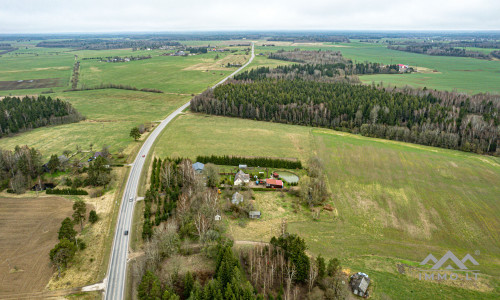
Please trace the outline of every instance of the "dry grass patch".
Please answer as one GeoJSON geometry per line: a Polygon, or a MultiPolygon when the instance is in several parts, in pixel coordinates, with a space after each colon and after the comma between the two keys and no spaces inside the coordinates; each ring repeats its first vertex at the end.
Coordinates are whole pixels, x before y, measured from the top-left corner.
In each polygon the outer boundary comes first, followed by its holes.
{"type": "Polygon", "coordinates": [[[208,71],[217,70],[228,70],[227,64],[238,64],[243,65],[249,60],[249,56],[245,55],[228,55],[218,60],[208,59],[204,59],[202,63],[195,64],[185,68],[182,70],[194,70],[203,71],[210,70],[208,71]]]}

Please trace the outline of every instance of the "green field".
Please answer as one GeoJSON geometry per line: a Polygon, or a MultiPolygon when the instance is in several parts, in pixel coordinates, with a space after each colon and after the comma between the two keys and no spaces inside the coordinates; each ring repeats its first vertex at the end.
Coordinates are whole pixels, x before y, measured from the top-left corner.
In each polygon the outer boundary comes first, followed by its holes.
{"type": "MultiPolygon", "coordinates": [[[[11,137],[0,139],[0,148],[12,149],[17,145],[27,144],[40,150],[45,157],[68,150],[75,150],[78,144],[85,151],[91,142],[96,150],[108,144],[113,152],[123,151],[127,154],[132,153],[134,146],[138,145],[129,136],[130,129],[140,124],[161,120],[177,108],[188,101],[192,94],[197,94],[216,83],[236,69],[223,66],[229,62],[245,62],[249,57],[241,50],[235,53],[219,53],[219,59],[215,59],[216,53],[184,57],[161,56],[166,50],[134,51],[130,49],[69,51],[68,49],[51,49],[34,47],[34,42],[14,46],[22,48],[0,57],[0,81],[8,81],[44,78],[63,78],[65,86],[51,88],[55,92],[48,95],[69,101],[87,120],[79,123],[40,128],[11,137]],[[62,92],[69,88],[75,56],[81,61],[79,86],[95,86],[108,83],[128,85],[140,88],[152,88],[161,90],[166,93],[152,93],[112,89],[84,91],[62,92]],[[106,63],[95,60],[83,60],[90,57],[126,56],[151,55],[152,59],[122,63],[106,63]],[[18,53],[29,53],[24,55],[18,53]]],[[[50,88],[0,91],[0,95],[35,95],[50,88]]]]}
{"type": "Polygon", "coordinates": [[[353,42],[335,45],[311,45],[263,47],[256,47],[256,53],[274,51],[281,49],[290,50],[297,48],[311,50],[322,50],[339,51],[346,57],[359,62],[367,61],[388,64],[407,64],[411,66],[422,67],[429,69],[424,73],[401,74],[393,75],[386,74],[376,75],[364,75],[360,77],[364,83],[381,82],[387,85],[422,87],[443,90],[455,90],[474,94],[483,92],[500,93],[499,77],[500,73],[500,61],[496,60],[492,61],[469,58],[441,56],[432,56],[387,49],[386,45],[381,44],[353,42]]]}
{"type": "Polygon", "coordinates": [[[181,116],[165,130],[155,148],[155,155],[162,157],[169,155],[194,158],[198,154],[208,155],[213,154],[297,157],[303,160],[316,153],[323,160],[333,197],[331,204],[336,208],[336,214],[325,212],[319,221],[313,221],[307,208],[302,208],[296,215],[291,212],[290,200],[276,198],[258,200],[269,195],[257,195],[256,200],[264,215],[261,220],[250,222],[243,230],[236,224],[230,225],[229,232],[237,239],[265,241],[284,216],[288,219],[290,231],[298,233],[305,238],[312,253],[329,257],[339,257],[349,270],[368,272],[374,280],[377,300],[386,295],[396,299],[399,291],[413,292],[416,298],[428,298],[437,293],[447,293],[452,298],[492,298],[499,292],[495,276],[500,275],[500,240],[498,233],[500,226],[500,204],[497,199],[500,192],[500,159],[443,149],[363,137],[330,130],[187,113],[181,116]],[[481,275],[480,284],[463,288],[419,281],[415,276],[398,274],[397,263],[416,265],[430,253],[441,257],[448,249],[460,257],[478,250],[481,275]]]}

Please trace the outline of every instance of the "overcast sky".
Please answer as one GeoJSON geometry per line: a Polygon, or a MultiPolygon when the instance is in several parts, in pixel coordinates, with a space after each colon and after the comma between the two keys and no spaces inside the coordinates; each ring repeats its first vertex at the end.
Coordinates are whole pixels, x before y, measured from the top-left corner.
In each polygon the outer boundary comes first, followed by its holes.
{"type": "Polygon", "coordinates": [[[153,31],[272,30],[465,30],[500,30],[500,0],[494,0],[339,0],[245,0],[84,0],[0,0],[0,33],[107,32],[153,31]]]}

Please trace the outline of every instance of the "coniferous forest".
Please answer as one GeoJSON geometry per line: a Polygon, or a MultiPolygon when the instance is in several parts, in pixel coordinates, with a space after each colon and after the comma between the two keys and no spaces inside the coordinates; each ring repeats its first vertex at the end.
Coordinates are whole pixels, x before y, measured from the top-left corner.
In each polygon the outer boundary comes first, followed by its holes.
{"type": "Polygon", "coordinates": [[[481,94],[473,96],[451,92],[427,90],[388,88],[338,82],[330,83],[298,78],[288,79],[277,79],[241,76],[239,81],[235,80],[206,91],[191,100],[191,110],[197,112],[266,121],[331,128],[375,137],[459,150],[500,155],[499,135],[500,115],[500,97],[491,95],[481,94]]]}
{"type": "Polygon", "coordinates": [[[21,132],[40,127],[51,125],[56,125],[77,122],[84,119],[70,103],[57,99],[53,99],[50,97],[40,96],[31,98],[26,96],[22,99],[18,97],[6,97],[0,101],[0,131],[0,137],[21,132]]]}

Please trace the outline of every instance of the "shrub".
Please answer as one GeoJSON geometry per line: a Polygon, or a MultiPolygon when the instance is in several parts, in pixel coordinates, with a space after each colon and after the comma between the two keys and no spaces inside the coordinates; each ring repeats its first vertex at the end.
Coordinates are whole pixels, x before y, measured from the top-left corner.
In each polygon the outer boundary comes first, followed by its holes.
{"type": "Polygon", "coordinates": [[[89,214],[89,221],[93,224],[97,222],[99,218],[95,210],[91,210],[89,214]]]}
{"type": "Polygon", "coordinates": [[[80,189],[66,188],[64,189],[48,189],[46,190],[46,194],[65,195],[88,195],[88,192],[84,190],[80,189]]]}

